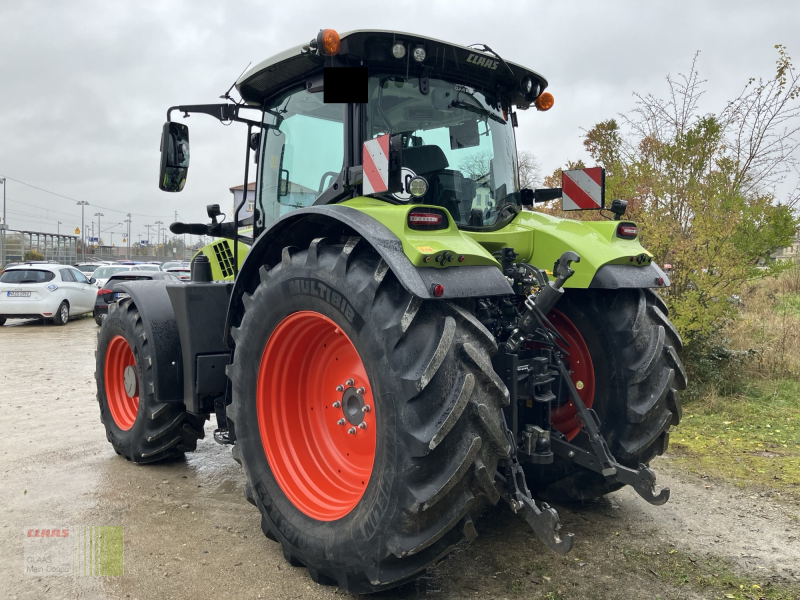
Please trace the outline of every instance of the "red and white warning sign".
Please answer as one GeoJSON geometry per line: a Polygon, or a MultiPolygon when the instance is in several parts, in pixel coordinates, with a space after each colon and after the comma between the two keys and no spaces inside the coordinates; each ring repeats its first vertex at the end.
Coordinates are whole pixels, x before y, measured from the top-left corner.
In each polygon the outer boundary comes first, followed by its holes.
{"type": "Polygon", "coordinates": [[[562,210],[587,210],[604,208],[604,181],[605,173],[602,167],[588,168],[562,171],[562,210]]]}
{"type": "Polygon", "coordinates": [[[386,134],[365,142],[363,146],[363,195],[380,192],[384,192],[388,190],[389,171],[389,157],[390,135],[386,134]]]}

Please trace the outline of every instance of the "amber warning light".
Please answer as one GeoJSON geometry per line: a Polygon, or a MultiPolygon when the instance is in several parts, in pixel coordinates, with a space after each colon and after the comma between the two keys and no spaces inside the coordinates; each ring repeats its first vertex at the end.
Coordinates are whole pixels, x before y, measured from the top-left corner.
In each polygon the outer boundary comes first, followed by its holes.
{"type": "Polygon", "coordinates": [[[543,92],[535,101],[535,105],[538,110],[542,111],[546,111],[552,108],[554,104],[554,98],[552,94],[548,92],[543,92]]]}
{"type": "Polygon", "coordinates": [[[328,56],[332,56],[338,53],[340,48],[340,38],[338,33],[332,29],[325,29],[320,31],[317,37],[317,47],[320,53],[328,56]]]}

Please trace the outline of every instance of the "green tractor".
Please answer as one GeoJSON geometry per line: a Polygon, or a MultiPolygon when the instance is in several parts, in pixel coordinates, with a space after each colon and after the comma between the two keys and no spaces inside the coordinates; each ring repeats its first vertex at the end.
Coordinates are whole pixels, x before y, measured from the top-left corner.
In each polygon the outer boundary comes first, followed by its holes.
{"type": "Polygon", "coordinates": [[[542,75],[506,60],[486,46],[464,47],[413,34],[365,29],[344,34],[324,29],[310,42],[277,55],[249,70],[235,84],[243,102],[170,107],[162,135],[159,188],[172,193],[183,190],[189,165],[189,128],[171,120],[172,113],[203,114],[246,125],[245,190],[252,153],[256,166],[254,201],[244,196],[231,218],[221,220],[218,205],[208,206],[209,224],[172,223],[171,231],[217,237],[193,259],[191,283],[144,282],[128,284],[99,332],[96,379],[102,420],[115,451],[136,463],[155,462],[195,450],[208,416],[216,415],[215,441],[230,446],[246,477],[245,496],[260,512],[262,529],[292,565],[305,566],[313,580],[366,594],[401,585],[444,558],[457,544],[477,538],[476,520],[487,506],[506,501],[551,551],[567,553],[573,545],[573,535],[561,534],[557,511],[545,503],[594,498],[629,485],[650,504],[666,503],[668,490],[657,491],[649,462],[668,448],[669,428],[681,419],[678,392],[686,387],[680,338],[657,291],[670,281],[639,242],[636,224],[623,219],[626,203],[616,200],[606,208],[602,168],[565,172],[561,189],[520,189],[515,144],[516,110],[548,110],[554,102],[542,75]],[[560,197],[564,209],[602,210],[606,221],[568,221],[525,209],[560,197]]]}

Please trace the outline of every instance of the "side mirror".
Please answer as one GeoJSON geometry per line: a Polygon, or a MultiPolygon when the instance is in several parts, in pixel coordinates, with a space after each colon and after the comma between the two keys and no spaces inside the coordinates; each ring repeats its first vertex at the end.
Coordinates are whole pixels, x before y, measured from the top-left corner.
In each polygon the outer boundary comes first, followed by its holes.
{"type": "Polygon", "coordinates": [[[159,189],[170,192],[180,192],[184,188],[188,172],[190,154],[188,126],[180,123],[168,122],[163,125],[161,144],[161,161],[160,166],[159,189]]]}
{"type": "Polygon", "coordinates": [[[95,284],[97,280],[93,277],[90,277],[88,281],[89,284],[95,284]]]}

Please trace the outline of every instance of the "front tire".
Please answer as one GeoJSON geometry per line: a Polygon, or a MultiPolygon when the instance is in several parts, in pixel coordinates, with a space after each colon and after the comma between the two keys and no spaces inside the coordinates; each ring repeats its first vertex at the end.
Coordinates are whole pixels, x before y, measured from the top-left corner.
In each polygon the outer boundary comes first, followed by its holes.
{"type": "Polygon", "coordinates": [[[195,451],[198,439],[204,438],[204,417],[187,413],[182,403],[158,403],[153,393],[153,381],[152,354],[140,313],[130,298],[110,306],[108,316],[104,319],[98,334],[95,377],[102,422],[106,428],[107,438],[117,453],[136,463],[149,463],[182,456],[186,451],[195,451]]]}
{"type": "Polygon", "coordinates": [[[269,271],[262,266],[260,284],[244,298],[245,312],[240,325],[230,331],[237,345],[231,370],[233,401],[228,412],[235,434],[234,457],[242,464],[246,477],[246,498],[260,510],[264,535],[281,543],[284,555],[292,565],[304,565],[315,582],[336,585],[352,593],[369,593],[403,584],[449,553],[455,544],[476,537],[474,522],[484,506],[500,499],[493,482],[498,462],[510,449],[501,424],[501,407],[508,404],[508,391],[491,369],[490,356],[497,350],[494,341],[474,317],[456,305],[445,301],[422,301],[406,292],[377,253],[357,237],[328,247],[323,239],[314,240],[308,250],[284,249],[282,262],[269,271]],[[359,412],[359,398],[359,394],[371,410],[359,412]],[[366,430],[354,424],[363,415],[366,430]]]}
{"type": "MultiPolygon", "coordinates": [[[[682,339],[668,318],[668,310],[662,299],[650,289],[621,289],[617,290],[569,290],[557,306],[585,344],[592,364],[592,381],[586,383],[594,386],[592,407],[600,419],[600,429],[613,455],[621,464],[633,468],[649,463],[654,457],[665,453],[669,440],[669,426],[679,424],[682,409],[677,393],[686,387],[687,379],[685,369],[677,354],[682,348],[682,339]]],[[[526,475],[531,488],[544,500],[558,502],[593,499],[621,488],[622,484],[607,484],[603,476],[556,456],[554,463],[545,467],[525,465],[526,475]]],[[[580,433],[571,441],[589,450],[586,434],[580,433]]],[[[574,374],[582,372],[580,366],[569,366],[574,374]]],[[[568,433],[562,424],[562,433],[568,433]]]]}

